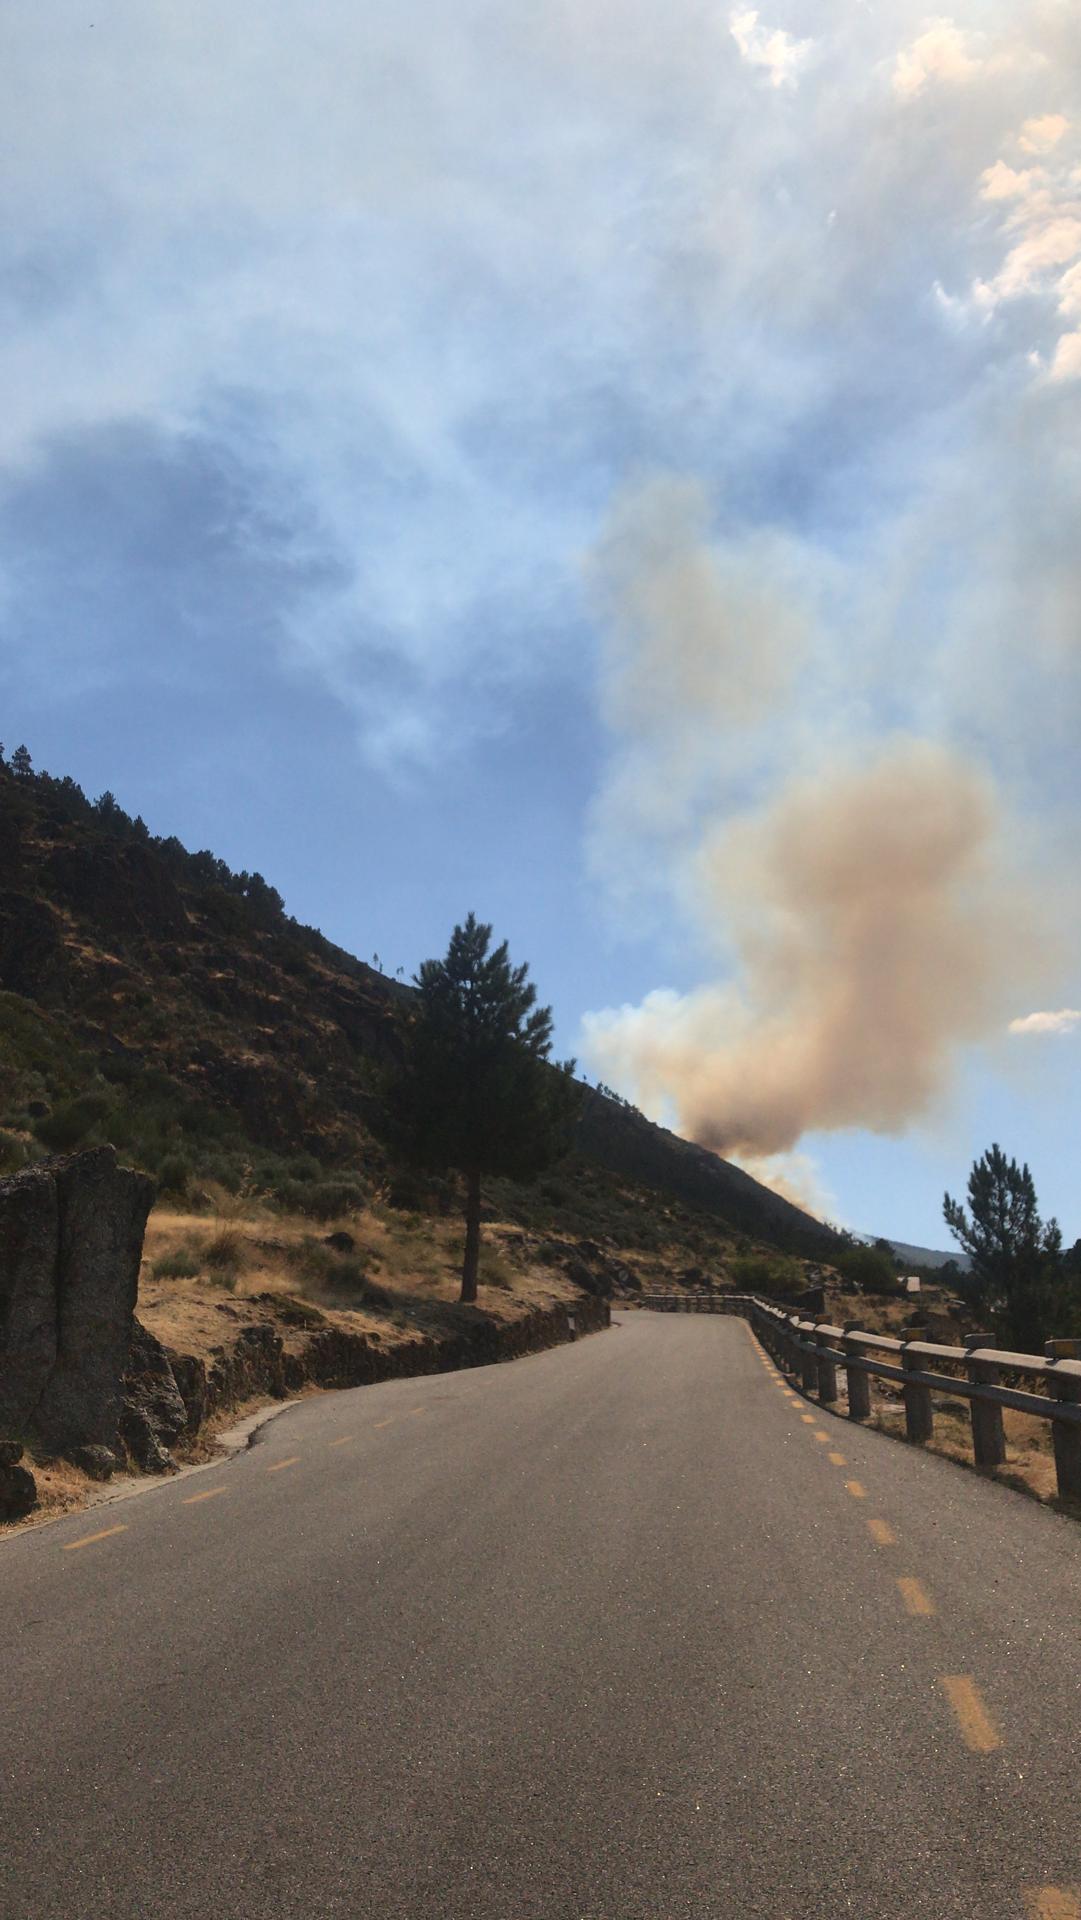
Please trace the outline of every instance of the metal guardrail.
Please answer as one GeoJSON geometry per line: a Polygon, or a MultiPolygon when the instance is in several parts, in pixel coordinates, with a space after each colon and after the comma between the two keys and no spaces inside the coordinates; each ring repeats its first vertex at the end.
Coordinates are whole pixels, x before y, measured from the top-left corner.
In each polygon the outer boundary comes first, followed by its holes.
{"type": "Polygon", "coordinates": [[[1043,1356],[999,1350],[992,1334],[970,1334],[962,1348],[929,1342],[924,1328],[911,1327],[904,1340],[873,1334],[850,1322],[843,1329],[747,1294],[640,1295],[637,1304],[656,1310],[734,1313],[746,1316],[775,1360],[826,1407],[839,1400],[838,1369],[844,1370],[849,1418],[859,1423],[871,1414],[870,1383],[874,1376],[901,1384],[907,1440],[924,1445],[934,1436],[934,1392],[968,1400],[975,1464],[995,1468],[1007,1460],[1002,1412],[1006,1407],[1050,1421],[1059,1495],[1081,1501],[1081,1341],[1049,1340],[1043,1356]],[[1042,1392],[1002,1383],[1003,1374],[1037,1381],[1042,1392]]]}

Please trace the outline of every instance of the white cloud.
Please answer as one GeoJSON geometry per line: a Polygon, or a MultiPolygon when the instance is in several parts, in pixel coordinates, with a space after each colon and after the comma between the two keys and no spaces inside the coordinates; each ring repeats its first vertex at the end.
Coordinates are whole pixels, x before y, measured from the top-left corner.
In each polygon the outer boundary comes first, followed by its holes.
{"type": "Polygon", "coordinates": [[[981,62],[972,52],[972,37],[957,26],[951,18],[941,17],[929,23],[915,40],[897,54],[893,76],[893,91],[902,99],[912,99],[922,92],[929,82],[956,85],[968,81],[980,71],[981,62]]]}
{"type": "Polygon", "coordinates": [[[742,57],[748,64],[765,69],[774,87],[794,87],[814,47],[811,39],[799,40],[782,29],[769,29],[762,25],[757,9],[734,9],[729,18],[730,31],[742,57]]]}
{"type": "Polygon", "coordinates": [[[1008,1032],[1019,1035],[1042,1035],[1072,1033],[1081,1023],[1081,1010],[1067,1008],[1054,1011],[1037,1011],[1010,1021],[1008,1032]]]}
{"type": "Polygon", "coordinates": [[[1036,184],[1047,178],[1041,169],[1015,170],[1000,159],[992,166],[986,169],[981,177],[981,196],[990,201],[1008,200],[1028,196],[1036,184]]]}
{"type": "Polygon", "coordinates": [[[1062,114],[1052,113],[1030,118],[1023,124],[1018,137],[1021,148],[1026,152],[1033,154],[1044,153],[1056,145],[1068,130],[1070,123],[1062,114]]]}
{"type": "Polygon", "coordinates": [[[1061,335],[1056,345],[1054,355],[1049,370],[1049,378],[1053,381],[1067,381],[1081,378],[1081,330],[1061,335]]]}

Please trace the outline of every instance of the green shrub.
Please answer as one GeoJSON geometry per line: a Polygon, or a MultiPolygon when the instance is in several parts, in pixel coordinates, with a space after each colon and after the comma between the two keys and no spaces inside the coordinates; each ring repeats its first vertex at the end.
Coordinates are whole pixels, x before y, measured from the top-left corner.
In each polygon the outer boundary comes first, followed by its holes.
{"type": "Polygon", "coordinates": [[[108,1093],[91,1091],[54,1107],[51,1113],[33,1123],[35,1136],[47,1147],[56,1152],[68,1152],[80,1145],[95,1128],[99,1127],[111,1110],[112,1102],[108,1093]]]}
{"type": "Polygon", "coordinates": [[[157,1280],[196,1278],[201,1270],[201,1262],[195,1253],[187,1246],[180,1246],[161,1256],[152,1264],[152,1277],[157,1280]]]}
{"type": "Polygon", "coordinates": [[[180,1154],[165,1154],[158,1165],[157,1176],[160,1189],[181,1199],[186,1198],[192,1175],[191,1164],[180,1154]]]}
{"type": "Polygon", "coordinates": [[[360,1210],[367,1204],[368,1192],[363,1182],[355,1179],[346,1179],[309,1181],[281,1180],[276,1185],[275,1198],[286,1211],[298,1212],[320,1221],[329,1221],[341,1215],[360,1210]]]}
{"type": "Polygon", "coordinates": [[[746,1253],[737,1256],[729,1262],[728,1272],[730,1279],[738,1291],[763,1294],[769,1297],[787,1297],[801,1292],[804,1284],[803,1272],[797,1262],[782,1254],[746,1253]]]}
{"type": "Polygon", "coordinates": [[[226,1275],[236,1276],[243,1264],[244,1242],[242,1234],[233,1226],[224,1225],[203,1244],[201,1251],[202,1262],[210,1275],[216,1278],[226,1275]]]}
{"type": "Polygon", "coordinates": [[[843,1280],[866,1293],[893,1294],[898,1291],[898,1276],[895,1262],[891,1254],[873,1246],[855,1245],[844,1249],[834,1256],[833,1263],[843,1280]]]}
{"type": "Polygon", "coordinates": [[[0,1174],[11,1174],[21,1169],[26,1163],[26,1144],[14,1134],[0,1130],[0,1174]]]}

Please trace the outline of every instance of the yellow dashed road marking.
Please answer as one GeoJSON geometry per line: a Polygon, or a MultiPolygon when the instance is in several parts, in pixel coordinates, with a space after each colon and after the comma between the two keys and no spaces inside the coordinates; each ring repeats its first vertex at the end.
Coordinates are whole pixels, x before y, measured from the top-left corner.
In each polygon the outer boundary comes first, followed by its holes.
{"type": "Polygon", "coordinates": [[[813,1436],[816,1441],[822,1443],[829,1444],[830,1436],[826,1432],[816,1429],[813,1436]]]}
{"type": "Polygon", "coordinates": [[[355,1436],[348,1434],[330,1442],[329,1446],[334,1448],[342,1446],[352,1440],[355,1436]]]}
{"type": "Polygon", "coordinates": [[[65,1543],[61,1550],[68,1551],[73,1551],[126,1531],[127,1527],[121,1523],[111,1527],[81,1538],[72,1542],[65,1543]]]}
{"type": "Polygon", "coordinates": [[[846,1489],[854,1498],[861,1499],[867,1498],[867,1491],[859,1481],[853,1480],[846,1481],[846,1489]]]}
{"type": "Polygon", "coordinates": [[[907,1611],[911,1615],[917,1617],[930,1617],[935,1613],[936,1609],[928,1593],[920,1581],[913,1577],[900,1577],[897,1583],[907,1611]]]}
{"type": "Polygon", "coordinates": [[[885,1520],[877,1517],[868,1518],[867,1524],[873,1538],[878,1545],[885,1546],[892,1546],[897,1544],[897,1538],[893,1530],[885,1520]]]}
{"type": "Polygon", "coordinates": [[[225,1486],[212,1489],[200,1492],[184,1498],[181,1503],[186,1505],[199,1503],[227,1493],[225,1486]]]}
{"type": "Polygon", "coordinates": [[[800,1416],[804,1423],[812,1425],[814,1424],[815,1416],[810,1414],[804,1414],[800,1416]]]}
{"type": "Polygon", "coordinates": [[[267,1469],[267,1473],[277,1473],[297,1463],[301,1456],[291,1456],[276,1463],[267,1469]]]}
{"type": "Polygon", "coordinates": [[[410,1414],[420,1414],[426,1411],[426,1406],[420,1405],[409,1410],[410,1414]]]}
{"type": "Polygon", "coordinates": [[[838,1451],[831,1451],[828,1457],[831,1463],[839,1467],[847,1465],[846,1457],[838,1451]]]}
{"type": "Polygon", "coordinates": [[[1024,1896],[1029,1920],[1081,1920],[1081,1897],[1075,1888],[1044,1887],[1024,1889],[1024,1896]]]}
{"type": "Polygon", "coordinates": [[[373,1424],[376,1430],[386,1427],[393,1423],[393,1416],[373,1424]]]}
{"type": "Polygon", "coordinates": [[[970,1675],[947,1675],[940,1678],[940,1683],[956,1716],[963,1739],[972,1752],[989,1753],[1001,1747],[1001,1738],[983,1702],[978,1689],[970,1675]]]}

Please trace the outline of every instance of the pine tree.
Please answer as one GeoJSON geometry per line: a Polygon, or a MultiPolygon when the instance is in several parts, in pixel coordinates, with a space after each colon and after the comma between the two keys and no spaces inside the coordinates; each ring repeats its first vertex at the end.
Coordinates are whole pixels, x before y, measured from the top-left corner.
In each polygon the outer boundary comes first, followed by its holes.
{"type": "Polygon", "coordinates": [[[948,1228],[972,1261],[972,1284],[969,1289],[978,1305],[993,1314],[1008,1342],[1020,1350],[1033,1351],[1053,1330],[1050,1325],[1062,1286],[1061,1233],[1056,1220],[1041,1220],[1034,1182],[1027,1164],[1020,1166],[995,1144],[972,1166],[968,1182],[969,1212],[947,1193],[944,1197],[944,1217],[948,1228]]]}
{"type": "Polygon", "coordinates": [[[20,745],[13,753],[11,761],[12,771],[20,778],[30,778],[33,772],[31,756],[25,745],[20,745]]]}
{"type": "Polygon", "coordinates": [[[550,1008],[538,1008],[526,965],[512,967],[506,942],[490,951],[492,929],[472,915],[453,932],[445,958],[425,961],[416,977],[417,1005],[410,1033],[406,1065],[391,1097],[397,1144],[424,1166],[457,1169],[465,1178],[465,1242],[460,1300],[476,1300],[480,1239],[481,1181],[486,1174],[529,1180],[567,1150],[579,1096],[573,1077],[574,1062],[550,1063],[552,1017],[550,1008]]]}

